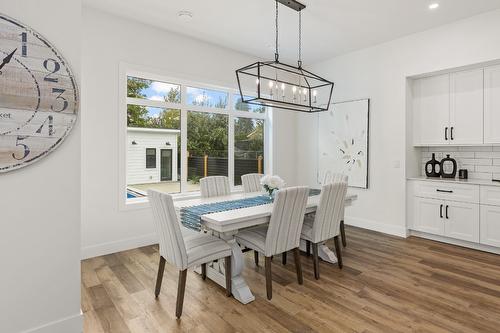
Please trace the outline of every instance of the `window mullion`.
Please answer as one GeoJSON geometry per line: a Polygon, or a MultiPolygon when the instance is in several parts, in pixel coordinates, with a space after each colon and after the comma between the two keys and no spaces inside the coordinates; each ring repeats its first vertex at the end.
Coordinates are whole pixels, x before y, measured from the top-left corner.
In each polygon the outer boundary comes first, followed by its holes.
{"type": "Polygon", "coordinates": [[[233,187],[235,186],[234,171],[235,166],[234,165],[234,141],[235,143],[234,136],[234,116],[230,112],[228,121],[229,119],[228,125],[229,123],[228,136],[228,164],[229,162],[228,169],[228,175],[230,182],[231,186],[233,187]]]}
{"type": "Polygon", "coordinates": [[[181,148],[181,193],[187,192],[187,183],[188,163],[187,140],[187,111],[185,107],[186,103],[186,88],[183,84],[181,87],[181,148]]]}

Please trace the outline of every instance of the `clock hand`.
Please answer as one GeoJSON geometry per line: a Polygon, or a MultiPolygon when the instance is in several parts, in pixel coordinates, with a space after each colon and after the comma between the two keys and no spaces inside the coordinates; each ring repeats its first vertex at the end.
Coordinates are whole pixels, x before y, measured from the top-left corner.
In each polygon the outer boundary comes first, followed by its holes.
{"type": "Polygon", "coordinates": [[[2,69],[5,65],[9,63],[12,57],[15,53],[17,51],[17,47],[15,50],[10,53],[10,54],[5,57],[0,65],[0,69],[2,69]]]}

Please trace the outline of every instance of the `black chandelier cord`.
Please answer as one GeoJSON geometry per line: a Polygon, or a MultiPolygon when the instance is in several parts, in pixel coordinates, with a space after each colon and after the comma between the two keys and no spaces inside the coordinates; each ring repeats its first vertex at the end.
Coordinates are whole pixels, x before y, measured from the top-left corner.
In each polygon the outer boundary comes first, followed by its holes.
{"type": "Polygon", "coordinates": [[[278,44],[279,46],[278,39],[278,34],[279,30],[278,23],[278,2],[279,1],[275,0],[276,7],[275,26],[275,30],[276,34],[275,39],[275,61],[279,62],[279,57],[278,44]]]}
{"type": "Polygon", "coordinates": [[[301,24],[301,9],[299,12],[299,35],[298,42],[299,40],[298,51],[298,67],[301,68],[302,66],[301,49],[301,37],[302,33],[301,24]]]}

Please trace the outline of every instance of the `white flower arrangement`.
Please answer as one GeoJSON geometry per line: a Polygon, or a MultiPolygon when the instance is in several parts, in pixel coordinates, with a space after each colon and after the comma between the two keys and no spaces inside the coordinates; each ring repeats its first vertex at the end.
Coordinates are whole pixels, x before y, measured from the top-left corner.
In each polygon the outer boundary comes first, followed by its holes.
{"type": "Polygon", "coordinates": [[[261,178],[260,182],[264,189],[268,192],[270,196],[272,196],[274,191],[281,189],[279,188],[284,188],[286,185],[283,179],[282,179],[278,176],[277,176],[266,175],[261,178]]]}

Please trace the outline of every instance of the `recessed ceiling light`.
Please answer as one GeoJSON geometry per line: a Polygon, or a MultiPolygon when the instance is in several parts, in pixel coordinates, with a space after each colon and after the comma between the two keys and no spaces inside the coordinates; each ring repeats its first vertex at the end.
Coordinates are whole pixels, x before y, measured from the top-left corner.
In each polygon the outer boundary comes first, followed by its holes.
{"type": "Polygon", "coordinates": [[[429,9],[432,10],[434,10],[438,8],[439,7],[439,3],[433,3],[429,5],[429,9]]]}
{"type": "Polygon", "coordinates": [[[187,22],[191,21],[193,17],[193,13],[189,11],[179,11],[178,13],[178,17],[181,21],[186,22],[187,22]]]}

